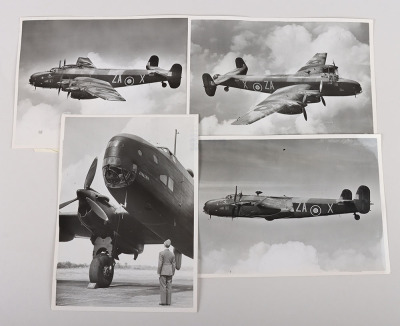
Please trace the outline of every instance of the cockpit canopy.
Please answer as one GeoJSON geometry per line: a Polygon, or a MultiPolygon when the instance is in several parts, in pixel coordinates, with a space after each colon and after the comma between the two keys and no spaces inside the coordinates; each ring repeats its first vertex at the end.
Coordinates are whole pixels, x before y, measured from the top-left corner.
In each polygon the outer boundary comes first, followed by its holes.
{"type": "Polygon", "coordinates": [[[322,73],[327,74],[331,74],[336,76],[340,75],[338,73],[338,67],[334,65],[324,65],[322,68],[322,73]]]}
{"type": "Polygon", "coordinates": [[[213,77],[214,81],[215,80],[221,75],[219,74],[215,74],[213,77]]]}

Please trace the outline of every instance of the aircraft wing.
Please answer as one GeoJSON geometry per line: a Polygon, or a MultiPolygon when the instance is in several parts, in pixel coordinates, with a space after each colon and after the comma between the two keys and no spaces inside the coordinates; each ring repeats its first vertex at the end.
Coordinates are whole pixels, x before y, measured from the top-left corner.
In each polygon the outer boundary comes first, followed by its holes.
{"type": "MultiPolygon", "coordinates": [[[[78,213],[63,213],[59,212],[59,238],[61,242],[72,241],[75,237],[86,238],[90,238],[92,234],[87,228],[82,225],[78,217],[78,213]]],[[[164,241],[144,226],[138,222],[135,223],[134,233],[130,234],[130,237],[133,239],[138,240],[144,244],[162,244],[164,241]]],[[[128,216],[125,218],[129,218],[128,216]]]]}
{"type": "Polygon", "coordinates": [[[310,86],[305,84],[296,85],[284,87],[277,90],[267,98],[263,101],[258,104],[252,109],[232,123],[232,125],[246,125],[251,124],[257,121],[274,113],[282,111],[287,111],[294,110],[301,112],[302,106],[303,108],[302,101],[304,96],[310,88],[310,86]]]}
{"type": "Polygon", "coordinates": [[[297,74],[311,73],[312,72],[312,68],[317,66],[321,66],[325,65],[327,56],[327,53],[317,53],[299,70],[298,70],[297,74]]]}
{"type": "Polygon", "coordinates": [[[125,101],[125,99],[114,89],[110,83],[95,78],[87,77],[76,77],[73,81],[72,86],[79,88],[80,91],[84,91],[88,93],[93,96],[106,100],[113,101],[125,101]]]}
{"type": "Polygon", "coordinates": [[[85,57],[79,57],[77,60],[76,65],[79,67],[96,68],[93,64],[92,62],[89,58],[85,57]]]}

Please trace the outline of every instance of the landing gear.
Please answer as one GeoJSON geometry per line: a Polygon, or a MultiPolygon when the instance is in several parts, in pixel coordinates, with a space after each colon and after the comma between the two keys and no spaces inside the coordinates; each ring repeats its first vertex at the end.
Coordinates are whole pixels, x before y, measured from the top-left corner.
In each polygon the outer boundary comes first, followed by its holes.
{"type": "Polygon", "coordinates": [[[89,278],[91,283],[96,283],[97,287],[102,288],[109,287],[112,281],[114,273],[114,259],[109,256],[105,253],[100,253],[94,257],[90,265],[89,274],[89,278]]]}
{"type": "Polygon", "coordinates": [[[360,215],[355,213],[354,214],[355,221],[356,219],[357,221],[360,220],[360,215]]]}
{"type": "Polygon", "coordinates": [[[162,86],[163,88],[167,87],[167,83],[163,82],[162,81],[162,86]]]}
{"type": "Polygon", "coordinates": [[[114,268],[115,262],[113,257],[115,257],[114,252],[115,244],[110,236],[104,238],[92,236],[91,240],[94,246],[93,251],[93,259],[90,265],[89,272],[89,277],[90,283],[95,283],[98,288],[104,288],[109,287],[112,281],[114,273],[114,268]]]}
{"type": "Polygon", "coordinates": [[[227,92],[229,91],[229,87],[227,85],[225,88],[224,86],[224,91],[227,92]]]}

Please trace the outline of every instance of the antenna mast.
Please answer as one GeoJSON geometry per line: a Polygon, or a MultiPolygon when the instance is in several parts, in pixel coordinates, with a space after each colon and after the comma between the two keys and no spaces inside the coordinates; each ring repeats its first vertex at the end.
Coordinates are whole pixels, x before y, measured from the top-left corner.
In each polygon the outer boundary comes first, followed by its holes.
{"type": "Polygon", "coordinates": [[[178,129],[175,129],[175,133],[174,148],[174,156],[176,156],[176,145],[177,135],[180,133],[176,130],[178,129]]]}

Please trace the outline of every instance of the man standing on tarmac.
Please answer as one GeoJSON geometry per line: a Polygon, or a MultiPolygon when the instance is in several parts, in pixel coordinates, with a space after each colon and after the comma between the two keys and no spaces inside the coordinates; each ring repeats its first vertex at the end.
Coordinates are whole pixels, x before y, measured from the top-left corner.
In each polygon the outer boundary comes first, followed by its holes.
{"type": "Polygon", "coordinates": [[[159,257],[158,268],[157,273],[159,274],[160,290],[161,300],[160,305],[171,305],[172,282],[172,278],[175,272],[176,263],[175,259],[175,255],[169,250],[170,244],[171,246],[171,242],[169,239],[164,242],[165,249],[159,253],[159,257]]]}

